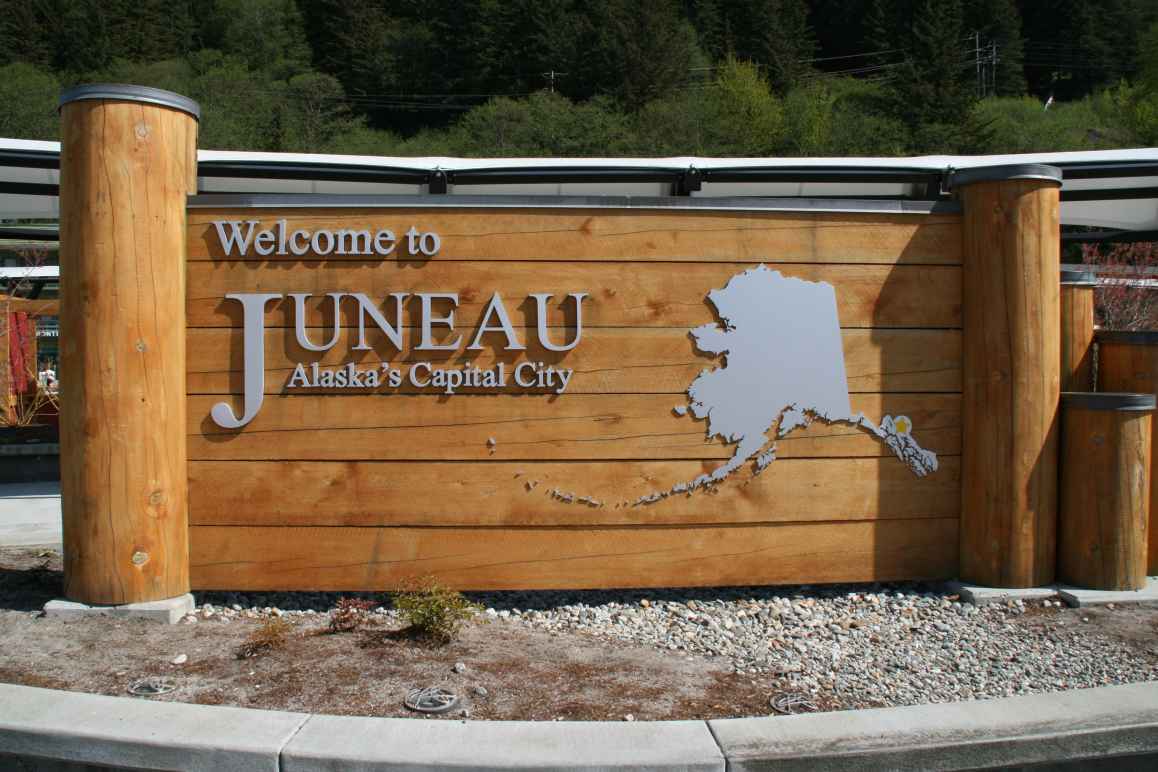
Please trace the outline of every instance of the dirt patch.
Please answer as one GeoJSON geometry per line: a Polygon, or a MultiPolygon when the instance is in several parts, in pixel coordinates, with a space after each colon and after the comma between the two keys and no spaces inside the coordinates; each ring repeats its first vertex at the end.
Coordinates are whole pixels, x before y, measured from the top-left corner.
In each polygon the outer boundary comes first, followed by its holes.
{"type": "MultiPolygon", "coordinates": [[[[241,660],[235,652],[261,621],[208,619],[192,625],[165,626],[138,620],[99,618],[64,620],[44,617],[35,611],[47,600],[60,595],[59,556],[28,550],[4,549],[0,559],[0,682],[123,696],[131,682],[156,675],[174,680],[176,691],[149,699],[345,715],[414,716],[402,704],[406,692],[413,687],[439,686],[456,692],[472,718],[515,720],[650,720],[740,716],[769,713],[769,699],[784,690],[778,677],[737,675],[722,658],[668,654],[651,648],[609,642],[578,633],[543,633],[502,620],[468,623],[459,639],[444,646],[433,645],[381,624],[351,633],[328,634],[326,617],[296,622],[284,648],[241,660]],[[189,658],[183,665],[170,664],[181,653],[189,658]],[[454,670],[457,663],[466,665],[464,673],[454,670]]],[[[460,709],[446,716],[461,719],[460,709]]]]}

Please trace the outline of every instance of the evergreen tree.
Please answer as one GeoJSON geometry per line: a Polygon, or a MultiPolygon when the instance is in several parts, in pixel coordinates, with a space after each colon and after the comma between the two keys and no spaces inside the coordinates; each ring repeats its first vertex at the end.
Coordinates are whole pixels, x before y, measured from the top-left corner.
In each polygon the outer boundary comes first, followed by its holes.
{"type": "Polygon", "coordinates": [[[808,6],[805,0],[765,0],[759,4],[758,15],[755,20],[758,24],[757,53],[756,60],[767,64],[770,84],[778,93],[785,93],[800,80],[803,75],[811,69],[809,61],[815,55],[816,43],[809,17],[808,6]]]}
{"type": "Polygon", "coordinates": [[[188,54],[193,48],[196,32],[191,0],[44,0],[33,4],[24,0],[1,0],[0,5],[0,50],[6,61],[21,61],[50,67],[72,75],[106,66],[116,58],[138,61],[163,59],[188,54]]]}
{"type": "Polygon", "coordinates": [[[202,26],[206,47],[217,49],[245,60],[251,69],[270,69],[287,76],[304,71],[310,66],[311,53],[300,11],[294,0],[216,0],[212,13],[204,16],[202,26]]]}
{"type": "Polygon", "coordinates": [[[722,7],[721,0],[685,0],[684,7],[685,15],[696,31],[699,46],[712,61],[719,61],[734,53],[726,11],[722,7]]]}
{"type": "Polygon", "coordinates": [[[1140,34],[1158,17],[1158,6],[1150,0],[1100,0],[1096,4],[1080,0],[1019,0],[1025,40],[1025,66],[1029,90],[1042,98],[1052,95],[1059,100],[1075,99],[1134,75],[1140,34]]]}
{"type": "Polygon", "coordinates": [[[903,65],[897,68],[892,85],[896,96],[895,111],[912,129],[918,149],[931,151],[948,147],[966,148],[975,138],[970,137],[968,123],[974,96],[970,79],[972,68],[964,53],[966,47],[961,0],[920,0],[915,4],[903,65]]]}
{"type": "MultiPolygon", "coordinates": [[[[818,55],[829,57],[863,54],[875,49],[862,47],[863,39],[862,33],[871,0],[813,0],[810,4],[810,23],[816,37],[818,55]]],[[[822,66],[818,69],[845,69],[863,66],[864,57],[832,60],[829,67],[822,66]]]]}
{"type": "Polygon", "coordinates": [[[697,45],[695,31],[683,17],[674,0],[599,0],[590,4],[589,26],[581,33],[586,39],[580,43],[585,53],[576,64],[578,82],[589,84],[592,93],[612,94],[630,111],[638,110],[646,102],[687,84],[693,70],[706,62],[697,45]]]}

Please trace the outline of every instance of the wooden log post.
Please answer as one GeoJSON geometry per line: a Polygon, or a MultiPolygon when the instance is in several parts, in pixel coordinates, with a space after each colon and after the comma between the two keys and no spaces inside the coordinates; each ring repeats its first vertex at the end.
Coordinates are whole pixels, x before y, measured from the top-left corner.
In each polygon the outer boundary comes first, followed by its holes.
{"type": "Polygon", "coordinates": [[[1092,390],[1094,386],[1094,294],[1096,287],[1096,276],[1093,272],[1062,270],[1061,275],[1060,293],[1061,323],[1061,389],[1065,391],[1084,392],[1092,390]]]}
{"type": "MultiPolygon", "coordinates": [[[[1098,346],[1098,371],[1097,378],[1099,391],[1114,392],[1134,392],[1146,394],[1158,394],[1158,331],[1123,331],[1099,330],[1095,335],[1098,346]]],[[[1150,498],[1149,509],[1147,575],[1158,575],[1158,492],[1158,455],[1152,453],[1150,472],[1150,498]]],[[[1151,436],[1151,448],[1155,444],[1151,436]]]]}
{"type": "Polygon", "coordinates": [[[185,380],[185,231],[187,194],[196,191],[195,151],[199,109],[195,102],[170,92],[134,86],[96,84],[73,88],[61,96],[60,227],[61,460],[65,596],[87,604],[122,604],[171,598],[189,592],[185,380]]]}
{"type": "Polygon", "coordinates": [[[962,509],[960,525],[960,574],[964,581],[995,587],[1033,587],[1052,582],[1056,565],[1058,414],[1060,371],[1060,243],[1059,206],[1060,170],[1048,166],[1022,165],[965,170],[954,175],[952,183],[963,199],[963,384],[962,509]]]}
{"type": "Polygon", "coordinates": [[[1147,540],[1150,491],[1151,435],[1155,396],[1151,394],[1063,392],[1062,397],[1062,436],[1058,566],[1059,579],[1069,584],[1096,590],[1139,590],[1145,585],[1147,573],[1147,540]]]}

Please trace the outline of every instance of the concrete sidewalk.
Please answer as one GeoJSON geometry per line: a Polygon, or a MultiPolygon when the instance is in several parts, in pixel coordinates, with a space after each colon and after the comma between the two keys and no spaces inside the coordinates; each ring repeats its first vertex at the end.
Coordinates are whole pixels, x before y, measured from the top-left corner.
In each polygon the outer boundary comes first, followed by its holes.
{"type": "Polygon", "coordinates": [[[0,546],[60,546],[62,538],[60,482],[33,482],[24,483],[0,484],[0,546]]]}

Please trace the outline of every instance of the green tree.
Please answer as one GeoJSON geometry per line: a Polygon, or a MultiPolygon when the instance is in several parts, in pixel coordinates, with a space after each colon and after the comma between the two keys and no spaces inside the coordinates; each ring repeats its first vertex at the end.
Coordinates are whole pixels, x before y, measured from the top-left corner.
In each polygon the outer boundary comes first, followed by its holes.
{"type": "Polygon", "coordinates": [[[340,83],[332,76],[312,71],[296,75],[289,79],[284,93],[285,97],[278,112],[278,123],[280,131],[279,149],[287,151],[316,152],[321,148],[330,146],[336,137],[351,130],[361,122],[352,117],[340,83]]]}
{"type": "Polygon", "coordinates": [[[883,156],[902,155],[908,152],[911,140],[909,130],[902,121],[888,114],[889,95],[881,84],[861,79],[834,77],[813,80],[791,91],[785,98],[784,107],[787,122],[783,143],[776,152],[792,156],[883,156]]]}
{"type": "Polygon", "coordinates": [[[203,110],[199,128],[199,145],[204,148],[238,150],[279,150],[277,111],[283,101],[284,83],[274,80],[268,74],[251,71],[242,59],[225,55],[218,51],[207,50],[197,52],[187,58],[140,63],[120,59],[105,69],[84,76],[86,81],[116,81],[162,88],[186,95],[196,100],[203,110]]]}
{"type": "Polygon", "coordinates": [[[471,156],[561,156],[622,155],[630,145],[631,137],[627,119],[608,98],[597,98],[577,105],[559,94],[543,91],[521,100],[499,97],[466,113],[450,133],[450,145],[456,153],[471,156]]]}
{"type": "Polygon", "coordinates": [[[1025,60],[1030,92],[1044,98],[1052,94],[1059,101],[1079,98],[1133,76],[1140,34],[1158,19],[1158,7],[1150,0],[1021,0],[1020,4],[1025,40],[1025,60]]]}
{"type": "Polygon", "coordinates": [[[590,94],[606,94],[614,96],[630,111],[638,110],[648,101],[687,84],[692,70],[707,63],[698,47],[694,30],[681,14],[674,0],[598,0],[590,5],[589,22],[582,45],[589,47],[587,53],[576,65],[576,82],[588,84],[590,94]]]}
{"type": "Polygon", "coordinates": [[[989,153],[1019,153],[1076,150],[1105,149],[1120,146],[1125,137],[1121,127],[1107,118],[1106,114],[1099,110],[1095,100],[1089,98],[1070,102],[1057,102],[1046,111],[1040,101],[1032,97],[1000,97],[981,100],[974,108],[976,121],[990,126],[990,135],[982,151],[989,153]]]}
{"type": "Polygon", "coordinates": [[[767,65],[770,84],[779,93],[784,93],[798,82],[811,68],[808,61],[814,56],[816,48],[815,37],[810,23],[808,5],[804,0],[758,0],[752,9],[750,23],[752,38],[750,54],[755,61],[767,65]]]}
{"type": "Polygon", "coordinates": [[[895,69],[891,84],[895,98],[893,112],[910,127],[916,151],[966,151],[977,144],[980,128],[969,123],[974,94],[964,54],[965,44],[961,0],[916,0],[903,63],[895,69]]]}
{"type": "Polygon", "coordinates": [[[311,50],[307,40],[302,16],[295,0],[215,0],[212,13],[205,16],[203,22],[207,46],[244,60],[250,69],[271,69],[284,78],[306,70],[311,64],[311,50]]]}
{"type": "Polygon", "coordinates": [[[0,67],[0,104],[5,105],[0,111],[0,136],[12,138],[54,140],[59,139],[59,122],[57,112],[57,100],[61,90],[61,84],[54,74],[36,66],[24,63],[12,63],[0,67]]]}
{"type": "Polygon", "coordinates": [[[196,27],[192,0],[87,0],[0,0],[0,54],[7,61],[20,61],[53,67],[57,71],[73,75],[105,67],[118,58],[137,61],[158,60],[186,54],[193,49],[196,27]]]}
{"type": "Polygon", "coordinates": [[[650,103],[636,117],[637,152],[660,155],[705,155],[750,156],[771,155],[782,141],[784,126],[784,109],[765,78],[754,64],[727,59],[718,67],[713,81],[701,90],[678,92],[650,103]]]}
{"type": "Polygon", "coordinates": [[[684,14],[696,31],[698,43],[703,52],[713,61],[721,60],[734,53],[734,49],[728,17],[725,6],[726,0],[722,4],[721,0],[684,0],[684,14]]]}

